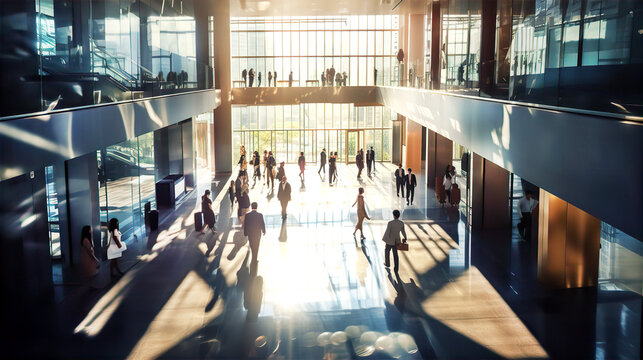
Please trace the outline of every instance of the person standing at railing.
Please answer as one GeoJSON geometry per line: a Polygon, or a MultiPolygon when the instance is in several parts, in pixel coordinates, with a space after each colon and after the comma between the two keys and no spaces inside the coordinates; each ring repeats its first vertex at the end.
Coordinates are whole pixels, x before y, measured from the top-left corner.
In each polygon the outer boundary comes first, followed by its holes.
{"type": "Polygon", "coordinates": [[[271,85],[272,77],[273,79],[272,73],[270,70],[268,73],[268,87],[272,86],[271,85]]]}
{"type": "Polygon", "coordinates": [[[243,81],[244,83],[244,87],[247,86],[246,84],[247,70],[245,69],[243,69],[241,74],[242,76],[243,81]]]}
{"type": "Polygon", "coordinates": [[[254,80],[255,76],[255,73],[253,68],[252,67],[249,71],[248,75],[249,77],[249,87],[252,87],[253,85],[254,80]]]}
{"type": "Polygon", "coordinates": [[[260,71],[258,74],[258,82],[257,87],[261,87],[262,78],[262,74],[260,71]]]}
{"type": "Polygon", "coordinates": [[[293,72],[291,71],[289,75],[288,84],[289,82],[289,87],[292,87],[293,81],[293,72]]]}
{"type": "Polygon", "coordinates": [[[277,71],[274,71],[274,86],[277,87],[277,71]]]}

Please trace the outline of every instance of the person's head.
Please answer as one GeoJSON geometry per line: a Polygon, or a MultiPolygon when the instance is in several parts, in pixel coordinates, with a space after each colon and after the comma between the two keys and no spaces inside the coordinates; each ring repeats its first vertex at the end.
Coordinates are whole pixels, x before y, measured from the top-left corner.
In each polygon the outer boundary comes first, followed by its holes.
{"type": "Polygon", "coordinates": [[[288,178],[284,175],[281,179],[282,184],[283,183],[286,183],[287,179],[288,178]]]}
{"type": "Polygon", "coordinates": [[[398,219],[400,215],[400,211],[399,210],[395,210],[394,209],[393,214],[394,219],[398,219]]]}
{"type": "Polygon", "coordinates": [[[91,245],[92,239],[92,231],[91,226],[87,225],[85,226],[83,226],[81,230],[81,247],[84,240],[84,239],[88,239],[91,245]]]}
{"type": "Polygon", "coordinates": [[[231,187],[234,186],[234,181],[232,180],[231,179],[230,184],[231,187]]]}
{"type": "Polygon", "coordinates": [[[324,148],[321,150],[324,152],[327,150],[324,148]]]}
{"type": "Polygon", "coordinates": [[[362,187],[360,187],[358,191],[360,195],[363,194],[364,194],[364,188],[362,187]]]}
{"type": "Polygon", "coordinates": [[[402,164],[400,164],[402,163],[398,164],[398,166],[401,170],[402,167],[402,164]]]}
{"type": "Polygon", "coordinates": [[[272,151],[270,151],[268,152],[269,156],[272,156],[273,155],[272,151]]]}
{"type": "Polygon", "coordinates": [[[280,167],[284,167],[285,166],[285,162],[283,160],[280,164],[280,167]]]}
{"type": "Polygon", "coordinates": [[[525,193],[525,197],[526,195],[527,199],[531,199],[533,196],[533,194],[531,190],[526,190],[525,193]]]}
{"type": "Polygon", "coordinates": [[[259,152],[257,151],[255,151],[254,154],[255,156],[259,156],[259,152]]]}
{"type": "Polygon", "coordinates": [[[251,206],[252,210],[257,210],[258,207],[258,203],[256,202],[252,202],[251,206]]]}
{"type": "Polygon", "coordinates": [[[115,230],[119,230],[119,222],[117,218],[111,218],[108,224],[108,231],[110,232],[114,232],[115,230]]]}
{"type": "Polygon", "coordinates": [[[373,151],[373,146],[370,147],[371,151],[373,151]]]}
{"type": "Polygon", "coordinates": [[[445,170],[445,174],[446,174],[450,173],[451,167],[451,165],[447,165],[445,170]]]}
{"type": "Polygon", "coordinates": [[[409,174],[412,173],[412,169],[410,168],[407,169],[409,174]]]}
{"type": "Polygon", "coordinates": [[[305,154],[302,152],[300,152],[300,156],[303,156],[305,154]]]}
{"type": "Polygon", "coordinates": [[[209,189],[206,189],[204,195],[205,197],[209,197],[211,193],[209,189]]]}
{"type": "Polygon", "coordinates": [[[337,152],[336,152],[334,152],[334,156],[336,156],[337,158],[338,154],[337,152]]]}
{"type": "Polygon", "coordinates": [[[265,151],[262,153],[267,154],[267,150],[263,150],[265,151]]]}

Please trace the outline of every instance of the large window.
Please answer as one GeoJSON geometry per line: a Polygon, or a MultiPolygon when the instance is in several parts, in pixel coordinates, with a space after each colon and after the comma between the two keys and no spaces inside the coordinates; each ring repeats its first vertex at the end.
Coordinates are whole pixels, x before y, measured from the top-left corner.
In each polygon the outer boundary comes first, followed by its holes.
{"type": "Polygon", "coordinates": [[[397,83],[397,62],[395,58],[399,46],[398,15],[361,15],[355,16],[235,18],[231,18],[231,31],[232,81],[242,81],[242,70],[254,69],[256,74],[254,86],[258,86],[258,75],[262,77],[261,86],[268,86],[268,72],[277,72],[277,81],[288,81],[289,72],[293,72],[293,86],[318,85],[325,70],[334,67],[337,73],[347,75],[346,85],[353,86],[373,85],[377,75],[377,85],[388,85],[397,83]]]}
{"type": "Polygon", "coordinates": [[[233,134],[235,157],[239,158],[239,146],[244,144],[248,151],[258,151],[262,154],[265,149],[274,152],[278,161],[297,162],[300,150],[305,153],[307,161],[316,163],[320,151],[324,148],[329,152],[338,152],[341,161],[352,160],[355,150],[351,147],[358,146],[365,151],[372,146],[376,154],[376,161],[391,161],[391,152],[392,122],[398,116],[385,107],[357,107],[351,104],[301,104],[299,105],[271,106],[233,106],[232,118],[234,127],[233,134]],[[347,143],[347,135],[350,131],[355,142],[347,143]],[[347,144],[352,150],[347,153],[347,144]]]}

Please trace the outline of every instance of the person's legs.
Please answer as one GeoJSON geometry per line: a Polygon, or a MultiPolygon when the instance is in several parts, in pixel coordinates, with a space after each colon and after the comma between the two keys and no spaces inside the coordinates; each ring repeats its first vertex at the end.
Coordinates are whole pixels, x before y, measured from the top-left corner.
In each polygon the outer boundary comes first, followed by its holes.
{"type": "Polygon", "coordinates": [[[408,206],[409,204],[409,199],[411,191],[411,190],[412,189],[408,188],[407,189],[406,200],[408,206]]]}
{"type": "Polygon", "coordinates": [[[394,263],[394,271],[397,273],[399,270],[399,258],[398,253],[397,246],[393,245],[395,246],[390,246],[392,247],[394,263]]]}
{"type": "Polygon", "coordinates": [[[396,187],[397,197],[399,197],[399,195],[401,184],[397,179],[396,182],[396,187]]]}
{"type": "MultiPolygon", "coordinates": [[[[392,248],[392,246],[388,244],[386,244],[385,249],[385,267],[390,267],[390,252],[392,248]]],[[[396,262],[395,264],[397,264],[396,262]]]]}
{"type": "Polygon", "coordinates": [[[288,201],[281,201],[282,212],[282,219],[285,219],[287,216],[287,209],[288,201]]]}
{"type": "Polygon", "coordinates": [[[525,240],[530,241],[531,239],[531,235],[532,217],[531,213],[527,212],[525,212],[524,214],[523,212],[524,229],[524,236],[525,240]]]}
{"type": "Polygon", "coordinates": [[[449,189],[445,189],[445,192],[447,197],[447,201],[450,205],[450,198],[451,190],[449,189]]]}
{"type": "Polygon", "coordinates": [[[413,187],[408,191],[411,193],[410,196],[410,201],[411,205],[413,204],[414,196],[414,192],[415,188],[413,187]]]}
{"type": "Polygon", "coordinates": [[[256,263],[257,262],[258,262],[259,239],[249,239],[249,241],[252,257],[252,262],[256,263]]]}

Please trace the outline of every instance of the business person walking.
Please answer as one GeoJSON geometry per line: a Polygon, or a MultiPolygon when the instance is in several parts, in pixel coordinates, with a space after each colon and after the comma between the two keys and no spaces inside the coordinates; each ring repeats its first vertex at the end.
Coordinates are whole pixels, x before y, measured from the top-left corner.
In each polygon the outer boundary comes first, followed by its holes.
{"type": "Polygon", "coordinates": [[[394,271],[397,273],[399,269],[399,261],[397,245],[401,243],[400,232],[403,234],[403,242],[406,243],[407,237],[404,227],[404,223],[399,218],[400,214],[399,210],[394,210],[393,215],[394,219],[388,222],[387,226],[382,239],[386,243],[385,250],[385,262],[384,264],[386,268],[390,268],[390,252],[393,251],[394,267],[394,271]]]}
{"type": "Polygon", "coordinates": [[[411,206],[413,204],[414,194],[415,187],[417,186],[416,176],[412,173],[412,169],[408,167],[408,171],[405,180],[407,193],[406,196],[407,201],[407,205],[409,205],[409,198],[411,206]]]}
{"type": "Polygon", "coordinates": [[[358,195],[353,205],[354,207],[357,203],[357,214],[358,218],[353,235],[354,237],[358,229],[360,232],[362,240],[366,238],[363,234],[363,222],[365,218],[370,220],[370,218],[367,214],[365,208],[364,195],[364,188],[360,187],[358,191],[358,195]]]}
{"type": "Polygon", "coordinates": [[[281,178],[281,182],[279,185],[278,193],[277,197],[281,204],[282,210],[282,220],[285,220],[287,217],[287,207],[288,203],[291,199],[291,187],[287,180],[285,175],[281,178]]]}
{"type": "Polygon", "coordinates": [[[402,164],[399,164],[398,167],[395,172],[396,188],[397,192],[397,196],[399,197],[400,189],[402,190],[402,197],[404,197],[405,177],[405,172],[402,166],[402,164]]]}
{"type": "Polygon", "coordinates": [[[326,164],[326,152],[325,148],[323,148],[321,153],[320,154],[320,167],[318,171],[318,174],[320,174],[323,169],[324,174],[326,174],[325,166],[326,164]]]}
{"type": "Polygon", "coordinates": [[[244,235],[248,237],[250,247],[252,255],[252,263],[258,263],[258,253],[261,237],[261,236],[266,234],[264,219],[263,215],[257,211],[258,203],[256,202],[251,203],[252,211],[247,214],[245,220],[243,227],[244,235]]]}

